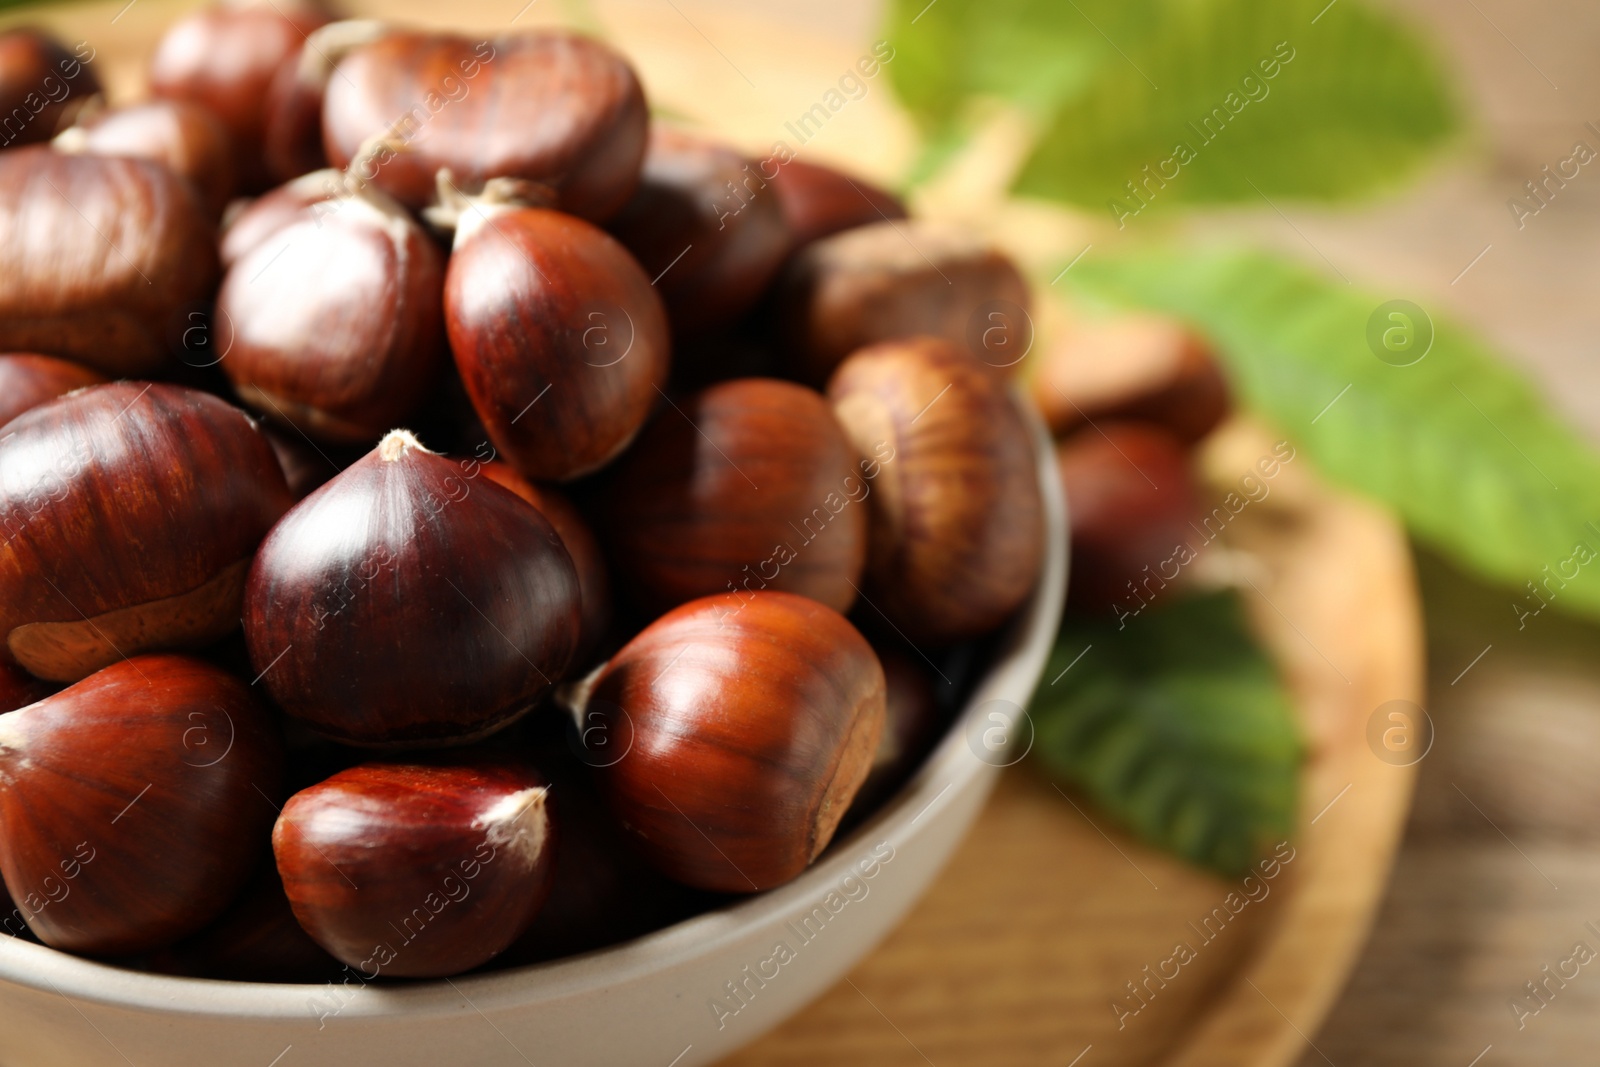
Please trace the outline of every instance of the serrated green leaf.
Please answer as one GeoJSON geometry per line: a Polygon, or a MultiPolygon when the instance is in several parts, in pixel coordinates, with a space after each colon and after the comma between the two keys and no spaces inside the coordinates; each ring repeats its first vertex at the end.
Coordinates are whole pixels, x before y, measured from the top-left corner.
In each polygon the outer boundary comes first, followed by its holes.
{"type": "Polygon", "coordinates": [[[1168,4],[1158,32],[1147,36],[1125,61],[1101,68],[1090,91],[1063,103],[1018,180],[1017,192],[1110,209],[1114,219],[1186,203],[1250,201],[1279,197],[1329,199],[1359,195],[1392,183],[1415,168],[1454,133],[1459,122],[1438,65],[1416,37],[1387,16],[1346,0],[1329,8],[1325,0],[1207,0],[1168,4]]]}
{"type": "Polygon", "coordinates": [[[1246,628],[1238,598],[1230,592],[1186,597],[1146,609],[1120,630],[1115,622],[1067,622],[1045,677],[1058,679],[1038,691],[1031,712],[1037,733],[1034,754],[1051,771],[1083,789],[1099,807],[1151,843],[1226,875],[1240,874],[1273,844],[1286,839],[1293,829],[1303,749],[1295,714],[1273,666],[1246,628]]]}
{"type": "Polygon", "coordinates": [[[1600,551],[1600,456],[1554,414],[1532,385],[1462,329],[1435,317],[1433,347],[1413,366],[1393,366],[1377,358],[1367,339],[1369,320],[1386,299],[1327,279],[1303,267],[1258,251],[1140,253],[1081,263],[1068,276],[1079,293],[1113,305],[1157,308],[1194,322],[1214,339],[1244,403],[1292,439],[1324,474],[1393,508],[1415,534],[1461,565],[1512,588],[1526,611],[1540,607],[1526,586],[1538,582],[1543,601],[1600,618],[1600,566],[1588,564],[1600,551]]]}

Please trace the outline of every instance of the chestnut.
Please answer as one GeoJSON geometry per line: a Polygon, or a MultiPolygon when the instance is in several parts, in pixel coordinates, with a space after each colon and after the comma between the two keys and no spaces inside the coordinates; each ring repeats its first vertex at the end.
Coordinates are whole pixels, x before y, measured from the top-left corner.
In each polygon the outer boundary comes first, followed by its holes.
{"type": "Polygon", "coordinates": [[[728,325],[749,310],[767,289],[791,247],[780,202],[753,162],[728,147],[671,127],[653,126],[638,191],[607,227],[635,255],[662,293],[674,331],[681,335],[698,335],[728,325]]]}
{"type": "Polygon", "coordinates": [[[1035,588],[1042,566],[1044,534],[1042,504],[1030,436],[1017,407],[998,378],[953,343],[933,338],[914,338],[871,346],[854,354],[837,369],[827,389],[836,414],[862,455],[878,455],[886,482],[866,499],[871,515],[867,600],[911,640],[943,644],[989,632],[1012,615],[1035,588]]]}
{"type": "Polygon", "coordinates": [[[0,350],[44,352],[73,359],[111,375],[148,373],[162,368],[184,325],[182,309],[211,297],[218,271],[213,230],[191,186],[165,167],[145,160],[64,154],[36,146],[0,152],[0,303],[0,350]]]}
{"type": "Polygon", "coordinates": [[[599,469],[619,454],[633,439],[655,405],[667,375],[670,345],[665,309],[649,278],[625,249],[605,232],[573,216],[554,211],[503,206],[470,208],[461,218],[446,275],[444,305],[450,345],[465,388],[493,443],[526,476],[541,481],[566,481],[599,469]]]}
{"type": "Polygon", "coordinates": [[[926,220],[905,220],[858,227],[815,241],[797,253],[783,271],[775,295],[779,333],[788,347],[795,374],[807,382],[823,383],[838,363],[856,349],[876,342],[917,335],[939,336],[957,346],[975,362],[1000,377],[1013,374],[1031,346],[1033,330],[1028,310],[1030,301],[1027,283],[1011,259],[984,239],[965,230],[926,220]]]}
{"type": "Polygon", "coordinates": [[[581,622],[580,586],[570,556],[548,520],[482,474],[475,460],[459,463],[425,450],[408,432],[395,430],[367,455],[294,507],[263,542],[250,572],[244,607],[244,628],[253,664],[270,694],[283,709],[329,739],[362,746],[458,743],[493,732],[526,712],[565,671],[576,646],[581,622]]]}
{"type": "Polygon", "coordinates": [[[271,833],[275,857],[288,899],[302,927],[330,954],[366,977],[447,977],[475,968],[499,954],[525,931],[548,894],[556,834],[547,784],[537,773],[508,759],[462,757],[454,761],[369,763],[347,770],[292,796],[271,833]]]}
{"type": "Polygon", "coordinates": [[[394,199],[369,185],[313,205],[236,260],[227,272],[216,302],[218,317],[231,327],[231,345],[221,366],[242,401],[269,420],[329,443],[371,443],[417,408],[444,365],[446,346],[442,305],[444,256],[432,239],[394,199]]]}
{"type": "Polygon", "coordinates": [[[1069,506],[1071,557],[1068,603],[1076,611],[1113,611],[1120,617],[1140,611],[1196,553],[1192,543],[1203,540],[1193,523],[1200,517],[1199,490],[1185,443],[1165,428],[1153,425],[1109,422],[1077,432],[1057,446],[1058,467],[1069,506]]]}
{"type": "Polygon", "coordinates": [[[0,632],[6,656],[40,678],[72,682],[130,655],[156,650],[204,647],[236,627],[247,568],[261,539],[292,502],[271,446],[244,413],[215,397],[177,386],[123,382],[91,387],[33,409],[9,423],[0,456],[0,632]]]}
{"type": "Polygon", "coordinates": [[[482,463],[483,474],[528,502],[548,520],[570,555],[578,578],[582,608],[580,634],[572,661],[573,668],[586,668],[606,635],[611,620],[611,586],[607,565],[596,537],[577,507],[556,488],[532,484],[502,460],[482,463]]]}
{"type": "Polygon", "coordinates": [[[79,119],[78,124],[62,133],[53,142],[55,150],[146,159],[160,164],[187,180],[198,194],[210,218],[219,219],[237,189],[236,164],[227,128],[209,110],[195,103],[181,100],[160,100],[95,112],[79,119]]]}
{"type": "Polygon", "coordinates": [[[658,611],[711,593],[771,589],[806,595],[842,613],[853,603],[866,560],[872,461],[862,459],[822,396],[807,387],[771,379],[739,379],[709,387],[660,412],[607,481],[604,524],[613,562],[644,607],[658,611]]]}
{"type": "Polygon", "coordinates": [[[180,655],[155,655],[125,660],[31,706],[0,717],[0,874],[32,931],[51,947],[100,956],[134,953],[168,945],[214,920],[244,884],[272,820],[281,785],[282,750],[269,715],[241,681],[211,665],[180,655]]]}
{"type": "Polygon", "coordinates": [[[702,598],[679,607],[652,623],[617,653],[578,694],[578,715],[612,717],[631,728],[633,742],[626,755],[600,770],[600,785],[612,809],[651,864],[678,882],[715,891],[746,893],[772,888],[798,876],[825,848],[870,769],[885,722],[885,679],[873,649],[843,616],[807,597],[763,591],[702,598]]]}
{"type": "Polygon", "coordinates": [[[281,63],[268,89],[264,104],[263,155],[267,169],[275,181],[287,181],[328,166],[322,136],[322,115],[327,85],[338,60],[354,48],[383,36],[388,31],[383,23],[373,20],[347,20],[326,24],[310,35],[294,60],[281,63]]]}
{"type": "Polygon", "coordinates": [[[241,183],[247,193],[269,187],[271,175],[263,154],[269,88],[282,65],[295,62],[308,35],[331,20],[318,8],[288,0],[259,0],[255,2],[219,4],[200,10],[172,24],[159,42],[148,71],[150,91],[156,98],[187,100],[209,108],[227,128],[238,159],[241,183]]]}
{"type": "Polygon", "coordinates": [[[89,66],[95,58],[95,49],[82,41],[70,52],[59,42],[38,28],[14,27],[0,31],[0,131],[0,149],[47,141],[66,125],[70,116],[101,91],[99,80],[89,66]]]}
{"type": "Polygon", "coordinates": [[[236,201],[237,211],[232,208],[224,215],[220,246],[220,260],[223,268],[229,268],[247,253],[264,243],[282,229],[305,218],[313,206],[348,195],[350,191],[342,171],[326,169],[305,174],[267,192],[247,203],[236,201]]]}
{"type": "Polygon", "coordinates": [[[924,662],[912,652],[880,643],[873,643],[886,679],[886,714],[885,727],[868,776],[856,798],[855,809],[867,813],[882,802],[910,776],[936,741],[946,721],[938,696],[935,680],[924,662]]]}
{"type": "Polygon", "coordinates": [[[1229,389],[1210,346],[1186,324],[1154,316],[1125,316],[1079,325],[1048,350],[1034,373],[1030,391],[1036,405],[1057,436],[1107,420],[1136,420],[1162,425],[1186,442],[1197,442],[1224,420],[1230,408],[1229,389]]]}
{"type": "Polygon", "coordinates": [[[909,217],[904,203],[896,196],[862,179],[853,177],[831,167],[792,159],[778,168],[770,183],[775,192],[791,237],[791,247],[798,250],[817,240],[846,230],[887,220],[899,220],[909,217]]]}
{"type": "Polygon", "coordinates": [[[345,168],[371,136],[392,132],[405,146],[376,165],[368,177],[409,207],[417,210],[433,202],[437,171],[448,168],[461,188],[474,193],[492,178],[526,179],[547,186],[556,195],[554,206],[589,220],[603,221],[616,213],[634,192],[645,152],[649,119],[644,94],[630,63],[607,45],[587,37],[555,30],[475,40],[458,36],[396,32],[354,50],[341,61],[327,91],[323,112],[324,140],[331,166],[345,168]]]}
{"type": "Polygon", "coordinates": [[[67,360],[36,354],[0,354],[0,428],[24,412],[47,401],[87,386],[104,383],[106,379],[88,368],[67,360]]]}

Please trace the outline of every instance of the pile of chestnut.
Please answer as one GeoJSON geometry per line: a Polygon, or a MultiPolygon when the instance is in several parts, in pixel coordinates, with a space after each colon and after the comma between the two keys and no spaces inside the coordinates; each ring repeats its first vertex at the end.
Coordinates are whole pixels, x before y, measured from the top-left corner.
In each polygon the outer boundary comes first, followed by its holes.
{"type": "Polygon", "coordinates": [[[1015,265],[981,238],[910,218],[893,194],[785,151],[756,160],[699,132],[653,119],[634,69],[606,43],[556,30],[479,38],[420,32],[268,0],[212,6],[173,25],[152,57],[146,103],[106,104],[91,54],[25,29],[0,39],[0,588],[0,855],[6,932],[72,952],[178,974],[253,980],[436,977],[593,949],[794,878],[905,780],[946,726],[986,639],[1013,618],[1038,584],[1045,533],[1032,442],[1008,382],[1022,353],[1029,291],[1015,265]]]}

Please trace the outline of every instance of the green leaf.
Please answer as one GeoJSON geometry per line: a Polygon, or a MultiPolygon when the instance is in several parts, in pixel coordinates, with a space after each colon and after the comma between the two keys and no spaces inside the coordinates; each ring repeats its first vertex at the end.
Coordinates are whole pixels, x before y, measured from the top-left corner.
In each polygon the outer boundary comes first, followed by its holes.
{"type": "Polygon", "coordinates": [[[1083,789],[1099,807],[1151,843],[1224,874],[1236,875],[1293,831],[1303,750],[1295,712],[1272,664],[1247,631],[1238,597],[1228,592],[1191,596],[1147,609],[1119,630],[1115,622],[1068,621],[1045,677],[1057,679],[1037,693],[1031,712],[1037,733],[1034,754],[1047,768],[1083,789]]]}
{"type": "Polygon", "coordinates": [[[1115,219],[1184,203],[1261,201],[1263,196],[1326,199],[1354,196],[1388,185],[1415,168],[1457,130],[1456,113],[1437,64],[1416,38],[1392,20],[1349,0],[1327,7],[1327,0],[1209,0],[1168,6],[1158,32],[1129,53],[1128,61],[1101,69],[1091,91],[1064,103],[1018,179],[1020,193],[1110,208],[1115,219]]]}
{"type": "Polygon", "coordinates": [[[1600,457],[1548,408],[1532,385],[1462,329],[1435,318],[1432,348],[1415,364],[1397,367],[1378,359],[1368,341],[1369,321],[1386,298],[1325,279],[1304,267],[1255,251],[1171,252],[1083,261],[1068,276],[1079,292],[1105,303],[1161,309],[1197,324],[1215,340],[1243,402],[1294,441],[1329,478],[1383,502],[1401,515],[1414,534],[1463,566],[1515,590],[1525,610],[1539,609],[1540,601],[1527,596],[1527,582],[1539,583],[1543,601],[1600,618],[1600,566],[1589,565],[1600,552],[1600,457]]]}
{"type": "Polygon", "coordinates": [[[1017,181],[1017,192],[1104,209],[1115,199],[1114,217],[1187,203],[1254,201],[1278,196],[1327,199],[1354,196],[1391,184],[1433,153],[1459,126],[1455,103],[1433,54],[1404,25],[1357,0],[1071,0],[937,0],[897,0],[891,6],[888,34],[897,51],[890,75],[903,101],[931,137],[949,139],[977,98],[998,97],[1025,108],[1044,130],[1017,181]]]}

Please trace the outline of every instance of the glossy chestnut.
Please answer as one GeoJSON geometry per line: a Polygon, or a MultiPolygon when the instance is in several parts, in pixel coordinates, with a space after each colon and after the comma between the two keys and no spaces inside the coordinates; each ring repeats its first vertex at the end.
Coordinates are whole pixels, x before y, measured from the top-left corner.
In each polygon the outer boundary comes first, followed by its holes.
{"type": "Polygon", "coordinates": [[[566,481],[591,472],[611,461],[631,442],[657,402],[667,375],[670,347],[666,312],[648,277],[622,245],[596,227],[574,217],[547,209],[474,208],[461,219],[447,271],[444,304],[450,345],[464,385],[495,446],[525,475],[536,480],[566,481]]]}
{"type": "Polygon", "coordinates": [[[228,130],[213,113],[198,104],[182,100],[160,100],[99,111],[80,118],[76,125],[60,134],[51,144],[58,151],[145,159],[163,165],[190,183],[204,204],[209,218],[218,219],[237,189],[237,167],[228,130]]]}
{"type": "Polygon", "coordinates": [[[6,426],[8,439],[0,452],[0,634],[5,656],[42,678],[71,682],[138,652],[206,646],[236,627],[246,573],[259,542],[291,503],[281,470],[266,439],[243,412],[210,395],[166,384],[116,383],[92,387],[32,409],[6,426]]]}
{"type": "Polygon", "coordinates": [[[1204,437],[1226,417],[1230,407],[1229,389],[1210,346],[1186,324],[1153,316],[1126,316],[1080,324],[1045,353],[1031,380],[1031,395],[1054,433],[1064,436],[1082,426],[1112,420],[1132,420],[1159,424],[1190,444],[1204,437]]]}
{"type": "Polygon", "coordinates": [[[1035,588],[1042,565],[1044,533],[1042,505],[1030,438],[1020,412],[998,378],[952,343],[934,338],[915,338],[872,346],[851,356],[836,371],[827,390],[837,415],[861,454],[884,457],[882,483],[868,499],[871,521],[867,598],[912,639],[939,644],[987,633],[1009,618],[1035,588]]]}
{"type": "Polygon", "coordinates": [[[950,225],[923,220],[909,220],[856,227],[812,243],[794,255],[780,278],[775,297],[780,336],[787,345],[794,371],[803,380],[821,384],[844,357],[865,345],[898,338],[923,335],[939,337],[956,346],[978,365],[1001,377],[1013,375],[1033,344],[1028,284],[1009,257],[980,236],[950,225]]]}
{"type": "Polygon", "coordinates": [[[861,457],[822,396],[803,386],[771,379],[740,379],[715,385],[662,410],[618,466],[606,485],[603,523],[612,562],[642,606],[655,612],[712,593],[771,589],[805,595],[842,612],[853,604],[867,555],[868,505],[879,460],[861,457]]]}
{"type": "Polygon", "coordinates": [[[229,268],[216,301],[217,315],[231,330],[231,344],[221,365],[243,403],[278,425],[331,443],[370,443],[409,416],[434,384],[447,358],[442,303],[444,257],[436,244],[395,200],[368,185],[312,205],[243,255],[229,268]]]}
{"type": "Polygon", "coordinates": [[[582,620],[579,638],[569,673],[588,667],[606,635],[611,619],[611,585],[608,568],[599,544],[588,523],[571,500],[554,487],[532,484],[503,461],[490,461],[481,465],[483,474],[528,502],[549,521],[571,557],[577,574],[582,602],[582,620]]]}
{"type": "Polygon", "coordinates": [[[324,142],[332,166],[345,168],[369,138],[392,131],[405,146],[379,160],[369,177],[413,210],[434,201],[437,172],[448,168],[460,189],[475,193],[490,178],[522,178],[550,188],[560,209],[596,222],[613,216],[634,193],[645,151],[649,118],[643,92],[629,63],[609,46],[583,36],[552,30],[479,39],[446,35],[396,32],[354,50],[341,61],[327,91],[323,114],[324,142]]]}
{"type": "Polygon", "coordinates": [[[505,759],[462,757],[458,760],[368,763],[348,770],[291,797],[272,832],[274,853],[289,901],[301,925],[327,952],[367,977],[446,977],[477,967],[499,954],[527,929],[548,893],[557,835],[546,781],[529,768],[505,759]]]}
{"type": "Polygon", "coordinates": [[[1200,516],[1199,492],[1185,443],[1159,425],[1109,422],[1075,433],[1057,446],[1057,460],[1068,503],[1071,537],[1071,578],[1068,591],[1069,604],[1077,611],[1134,613],[1175,576],[1177,569],[1193,558],[1195,542],[1204,541],[1194,523],[1200,516]]]}
{"type": "Polygon", "coordinates": [[[239,206],[224,215],[220,244],[220,260],[223,268],[229,268],[247,253],[259,246],[282,229],[307,217],[307,211],[314,206],[349,194],[350,189],[342,171],[323,169],[304,174],[277,187],[246,203],[236,202],[239,206]]]}
{"type": "Polygon", "coordinates": [[[214,920],[246,881],[274,817],[282,771],[281,743],[269,716],[244,684],[219,669],[187,657],[158,654],[121,661],[45,700],[0,717],[0,873],[30,928],[51,947],[94,955],[132,954],[169,944],[214,920]]]}
{"type": "Polygon", "coordinates": [[[273,180],[284,182],[328,166],[322,136],[322,116],[327,86],[339,59],[353,49],[387,34],[385,24],[374,20],[347,20],[326,24],[310,35],[294,60],[281,63],[269,87],[264,104],[263,157],[273,180]]]}
{"type": "Polygon", "coordinates": [[[102,89],[91,65],[97,53],[85,40],[69,51],[64,45],[38,28],[14,27],[0,31],[0,117],[0,149],[48,141],[67,124],[71,116],[102,89]]]}
{"type": "Polygon", "coordinates": [[[0,351],[40,351],[69,358],[111,375],[145,374],[162,368],[181,335],[184,309],[211,298],[218,272],[214,231],[192,187],[165,167],[145,160],[64,154],[36,146],[0,152],[0,301],[0,351]]]}
{"type": "Polygon", "coordinates": [[[394,431],[374,450],[293,508],[263,542],[250,573],[244,608],[245,635],[260,681],[283,709],[329,739],[362,746],[460,743],[499,729],[532,707],[569,665],[581,626],[581,595],[571,557],[544,516],[480,473],[474,461],[459,463],[428,451],[405,431],[394,431]]]}
{"type": "Polygon", "coordinates": [[[871,766],[884,724],[884,674],[870,645],[842,616],[807,597],[765,591],[703,598],[683,605],[654,622],[619,651],[590,683],[579,713],[606,715],[631,731],[633,742],[626,755],[600,770],[601,787],[613,811],[652,864],[675,880],[700,888],[735,893],[758,892],[798,876],[826,847],[871,766]]]}
{"type": "Polygon", "coordinates": [[[607,227],[633,253],[663,295],[674,332],[690,337],[730,325],[750,309],[767,289],[790,249],[791,241],[778,196],[762,174],[764,165],[710,139],[658,124],[652,130],[638,191],[607,227]]]}
{"type": "Polygon", "coordinates": [[[330,20],[328,15],[316,7],[286,0],[261,0],[254,2],[220,4],[202,9],[172,24],[159,42],[148,71],[150,90],[157,98],[187,100],[209,108],[226,126],[238,157],[241,183],[246,192],[268,188],[272,177],[263,155],[269,90],[280,67],[296,61],[307,36],[330,20]]]}
{"type": "Polygon", "coordinates": [[[843,231],[888,220],[900,220],[908,217],[904,203],[896,196],[865,180],[828,166],[792,159],[777,169],[771,181],[791,237],[791,247],[797,250],[815,241],[843,231]]]}
{"type": "Polygon", "coordinates": [[[45,402],[87,386],[104,383],[106,379],[91,369],[70,361],[37,354],[0,354],[0,428],[24,412],[45,402]]]}

